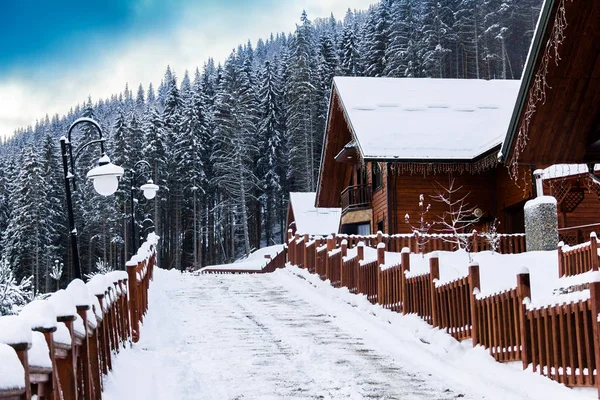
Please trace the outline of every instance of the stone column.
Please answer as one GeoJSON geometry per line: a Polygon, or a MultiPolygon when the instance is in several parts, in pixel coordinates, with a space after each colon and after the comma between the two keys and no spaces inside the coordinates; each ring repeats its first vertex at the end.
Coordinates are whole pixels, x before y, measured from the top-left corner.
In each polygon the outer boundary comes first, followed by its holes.
{"type": "Polygon", "coordinates": [[[525,221],[526,245],[527,251],[556,250],[558,242],[558,231],[557,202],[555,198],[551,196],[540,196],[527,202],[524,207],[525,221]]]}

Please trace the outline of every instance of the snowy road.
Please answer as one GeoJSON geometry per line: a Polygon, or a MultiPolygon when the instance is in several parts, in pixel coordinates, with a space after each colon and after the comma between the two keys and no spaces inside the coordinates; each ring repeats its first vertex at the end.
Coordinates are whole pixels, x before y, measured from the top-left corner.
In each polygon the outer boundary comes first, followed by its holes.
{"type": "MultiPolygon", "coordinates": [[[[346,399],[467,399],[528,398],[518,386],[513,389],[501,383],[460,372],[460,365],[449,365],[436,354],[439,346],[432,346],[416,332],[397,333],[393,323],[341,298],[332,298],[330,293],[287,270],[265,275],[216,275],[192,276],[158,270],[152,287],[150,311],[142,332],[142,340],[133,349],[122,352],[117,358],[114,373],[107,379],[104,399],[346,399]],[[434,352],[422,351],[421,346],[434,348],[434,352]]],[[[409,327],[421,325],[419,320],[404,317],[409,327]]],[[[562,388],[545,380],[540,384],[545,389],[562,388]]]]}

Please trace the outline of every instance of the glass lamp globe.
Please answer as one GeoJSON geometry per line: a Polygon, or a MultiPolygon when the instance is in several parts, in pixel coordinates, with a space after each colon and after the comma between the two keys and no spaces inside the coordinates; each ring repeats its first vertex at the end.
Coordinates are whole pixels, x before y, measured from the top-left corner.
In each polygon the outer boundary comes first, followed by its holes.
{"type": "Polygon", "coordinates": [[[87,178],[92,180],[95,189],[97,193],[104,196],[108,196],[114,194],[118,188],[119,183],[118,178],[122,176],[124,172],[124,169],[111,163],[108,156],[104,155],[99,160],[99,166],[94,168],[87,173],[87,178]]]}
{"type": "Polygon", "coordinates": [[[150,179],[147,183],[141,186],[140,188],[143,192],[144,196],[149,200],[154,198],[159,188],[159,186],[154,184],[152,180],[150,179]]]}

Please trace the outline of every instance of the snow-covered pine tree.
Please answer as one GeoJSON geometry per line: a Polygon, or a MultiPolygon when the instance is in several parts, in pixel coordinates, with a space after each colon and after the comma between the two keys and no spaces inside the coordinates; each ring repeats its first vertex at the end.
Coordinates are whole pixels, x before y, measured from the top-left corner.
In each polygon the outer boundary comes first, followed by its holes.
{"type": "Polygon", "coordinates": [[[391,22],[391,5],[394,0],[382,0],[380,3],[370,9],[368,21],[364,29],[365,30],[363,46],[365,75],[375,77],[384,76],[384,72],[386,68],[386,50],[389,45],[389,38],[391,22]]]}
{"type": "Polygon", "coordinates": [[[290,137],[290,169],[292,184],[292,190],[305,191],[314,191],[316,186],[316,173],[318,169],[319,156],[317,152],[314,109],[313,104],[316,99],[318,80],[316,68],[315,40],[314,29],[304,10],[301,17],[301,24],[297,26],[295,35],[290,43],[290,47],[287,72],[289,76],[286,82],[286,101],[288,105],[287,124],[287,132],[290,137]]]}
{"type": "Polygon", "coordinates": [[[31,276],[22,278],[20,281],[15,277],[11,264],[5,259],[3,257],[0,261],[0,316],[7,315],[11,315],[16,313],[18,309],[27,304],[33,298],[32,281],[33,277],[31,276]]]}
{"type": "Polygon", "coordinates": [[[259,93],[260,105],[260,119],[258,124],[259,148],[261,152],[258,165],[258,175],[262,180],[264,216],[265,238],[268,245],[274,240],[273,229],[278,215],[276,207],[277,201],[281,196],[281,171],[277,166],[283,163],[282,138],[282,116],[280,107],[281,89],[281,83],[278,79],[277,68],[270,62],[266,60],[261,76],[261,84],[259,93]]]}
{"type": "MultiPolygon", "coordinates": [[[[3,252],[2,258],[9,264],[13,266],[15,274],[18,280],[29,275],[34,276],[33,288],[37,293],[40,289],[40,280],[43,270],[43,249],[45,239],[42,235],[44,231],[42,225],[49,207],[46,195],[49,189],[48,184],[44,178],[44,172],[40,157],[33,146],[28,146],[25,150],[20,162],[21,166],[16,180],[11,182],[9,199],[12,206],[12,210],[6,231],[2,232],[3,252]]],[[[50,207],[57,207],[52,203],[50,207]]]]}
{"type": "Polygon", "coordinates": [[[453,22],[453,15],[452,11],[447,4],[434,0],[425,0],[421,2],[422,18],[422,36],[420,42],[418,54],[422,61],[422,66],[425,76],[429,77],[442,78],[449,76],[448,69],[448,59],[451,52],[451,44],[454,40],[454,34],[451,29],[453,22]]]}

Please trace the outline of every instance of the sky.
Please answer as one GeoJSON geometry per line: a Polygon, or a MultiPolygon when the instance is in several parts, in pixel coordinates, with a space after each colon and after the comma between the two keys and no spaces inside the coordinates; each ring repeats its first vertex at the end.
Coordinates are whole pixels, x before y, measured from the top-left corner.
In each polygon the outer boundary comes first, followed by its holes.
{"type": "Polygon", "coordinates": [[[347,9],[365,9],[377,0],[95,0],[1,0],[0,5],[0,137],[12,135],[16,128],[32,125],[46,115],[62,114],[91,96],[93,101],[121,92],[127,83],[135,91],[140,83],[146,88],[151,81],[156,88],[169,64],[180,78],[186,69],[193,71],[212,56],[217,62],[223,62],[233,49],[250,40],[254,46],[259,38],[267,38],[271,33],[293,31],[303,9],[307,11],[309,18],[326,17],[333,13],[336,18],[342,19],[347,9]]]}

